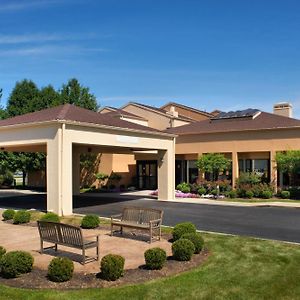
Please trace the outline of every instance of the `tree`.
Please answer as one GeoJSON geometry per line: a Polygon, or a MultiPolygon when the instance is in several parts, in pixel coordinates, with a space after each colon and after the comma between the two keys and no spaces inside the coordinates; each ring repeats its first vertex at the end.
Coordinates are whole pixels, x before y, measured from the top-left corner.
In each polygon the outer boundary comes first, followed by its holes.
{"type": "Polygon", "coordinates": [[[95,111],[98,109],[97,101],[95,96],[89,92],[89,88],[85,87],[84,87],[79,83],[77,79],[74,78],[69,80],[67,84],[63,85],[61,90],[60,93],[61,100],[61,104],[65,104],[67,103],[74,104],[81,107],[95,111]]]}
{"type": "MultiPolygon", "coordinates": [[[[6,110],[0,105],[0,120],[5,119],[7,116],[6,110]]],[[[3,92],[2,88],[0,88],[0,101],[2,97],[2,92],[3,92]]]]}
{"type": "Polygon", "coordinates": [[[9,97],[7,105],[7,112],[10,117],[11,117],[23,114],[34,111],[34,110],[33,100],[38,98],[39,94],[39,90],[34,82],[30,80],[25,79],[20,82],[17,82],[9,97]]]}
{"type": "Polygon", "coordinates": [[[289,177],[289,185],[293,185],[293,175],[299,168],[300,170],[300,151],[298,150],[288,150],[290,151],[281,152],[277,152],[276,155],[275,160],[277,164],[277,168],[281,171],[283,172],[287,172],[289,177]]]}
{"type": "Polygon", "coordinates": [[[222,172],[227,169],[230,165],[230,160],[226,158],[223,154],[215,153],[208,153],[199,157],[196,163],[198,169],[202,171],[203,172],[207,172],[211,174],[214,181],[218,179],[219,173],[222,172]]]}
{"type": "Polygon", "coordinates": [[[60,104],[60,94],[56,91],[52,85],[48,85],[48,86],[41,88],[38,94],[35,98],[32,99],[32,101],[30,109],[32,111],[36,111],[51,107],[56,106],[60,104]]]}

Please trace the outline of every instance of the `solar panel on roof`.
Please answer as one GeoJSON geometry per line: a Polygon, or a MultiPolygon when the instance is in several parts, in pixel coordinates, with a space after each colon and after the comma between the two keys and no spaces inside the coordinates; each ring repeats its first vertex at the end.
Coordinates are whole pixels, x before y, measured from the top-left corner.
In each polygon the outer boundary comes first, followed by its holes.
{"type": "Polygon", "coordinates": [[[261,112],[257,109],[253,109],[249,108],[249,109],[234,111],[226,112],[222,112],[218,114],[218,115],[211,119],[214,120],[223,119],[240,118],[249,117],[253,117],[259,112],[261,112]]]}

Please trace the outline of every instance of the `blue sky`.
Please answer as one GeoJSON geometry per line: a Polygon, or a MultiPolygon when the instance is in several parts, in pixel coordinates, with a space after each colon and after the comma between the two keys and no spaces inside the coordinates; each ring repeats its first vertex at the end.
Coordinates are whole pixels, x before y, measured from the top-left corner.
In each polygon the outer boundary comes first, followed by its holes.
{"type": "Polygon", "coordinates": [[[94,93],[101,105],[119,106],[131,100],[158,106],[168,101],[176,101],[208,111],[218,108],[224,110],[233,110],[251,107],[271,111],[273,103],[283,100],[290,100],[294,106],[294,115],[300,119],[300,1],[284,0],[180,0],[0,0],[0,86],[5,91],[1,102],[4,104],[16,81],[26,78],[31,79],[41,86],[51,84],[58,88],[70,78],[75,76],[94,93]]]}

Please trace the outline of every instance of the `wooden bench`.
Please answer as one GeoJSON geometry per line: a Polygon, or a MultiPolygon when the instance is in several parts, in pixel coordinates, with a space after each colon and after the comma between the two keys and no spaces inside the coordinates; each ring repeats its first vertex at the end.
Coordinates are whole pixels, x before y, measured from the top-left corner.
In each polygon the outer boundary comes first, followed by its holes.
{"type": "Polygon", "coordinates": [[[45,249],[54,248],[52,247],[43,248],[43,242],[55,243],[55,251],[57,251],[57,244],[82,250],[82,264],[85,264],[86,260],[86,256],[85,253],[86,249],[96,248],[96,259],[99,260],[99,235],[93,236],[97,239],[95,241],[85,240],[83,237],[82,229],[79,227],[66,224],[53,222],[43,221],[37,221],[38,225],[38,228],[40,236],[40,242],[41,248],[40,252],[42,254],[45,249]]]}
{"type": "Polygon", "coordinates": [[[120,227],[120,232],[123,233],[123,228],[126,227],[141,230],[149,231],[150,237],[150,243],[155,239],[160,240],[161,236],[161,227],[163,214],[162,210],[148,208],[134,207],[125,207],[121,214],[111,216],[111,236],[114,232],[113,228],[116,226],[120,227]]]}

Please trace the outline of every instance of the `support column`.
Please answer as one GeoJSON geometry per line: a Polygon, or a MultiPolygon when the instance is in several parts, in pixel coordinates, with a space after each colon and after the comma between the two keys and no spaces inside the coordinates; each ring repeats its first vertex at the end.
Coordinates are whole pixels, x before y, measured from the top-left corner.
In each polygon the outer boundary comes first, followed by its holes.
{"type": "MultiPolygon", "coordinates": [[[[205,172],[204,172],[199,169],[198,170],[198,181],[204,180],[205,178],[205,172]]],[[[204,153],[198,153],[198,158],[200,158],[203,154],[204,153]]]]}
{"type": "Polygon", "coordinates": [[[174,200],[175,198],[175,156],[174,145],[167,150],[159,150],[158,153],[158,199],[161,200],[174,200]]]}
{"type": "Polygon", "coordinates": [[[65,124],[62,124],[62,128],[58,128],[57,133],[54,139],[47,142],[47,211],[51,211],[60,215],[71,215],[73,206],[72,191],[72,143],[68,142],[65,135],[65,130],[64,128],[65,124]]]}
{"type": "Polygon", "coordinates": [[[73,195],[80,195],[80,182],[81,184],[80,175],[80,153],[77,149],[73,147],[73,153],[72,164],[73,182],[73,195]]]}
{"type": "Polygon", "coordinates": [[[235,189],[236,185],[236,180],[239,176],[239,172],[238,159],[238,154],[235,150],[233,153],[232,151],[232,188],[235,189]]]}
{"type": "Polygon", "coordinates": [[[277,192],[277,164],[275,159],[276,157],[276,151],[270,151],[270,182],[274,187],[274,191],[277,192]]]}

